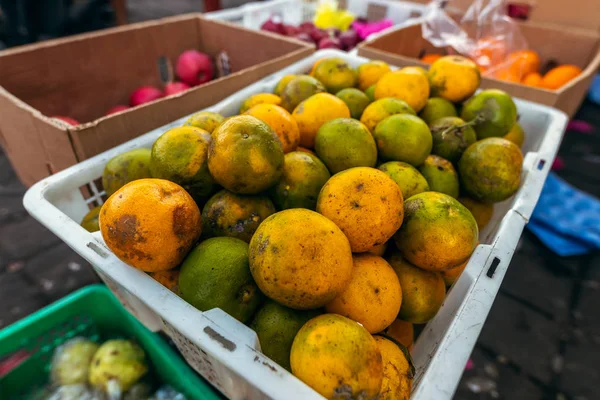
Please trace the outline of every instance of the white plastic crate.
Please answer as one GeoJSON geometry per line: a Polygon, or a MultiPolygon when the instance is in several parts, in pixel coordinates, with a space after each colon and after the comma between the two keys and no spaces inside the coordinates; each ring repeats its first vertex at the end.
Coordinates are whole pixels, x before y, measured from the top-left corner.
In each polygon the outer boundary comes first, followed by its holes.
{"type": "MultiPolygon", "coordinates": [[[[115,155],[139,147],[149,147],[166,130],[181,125],[187,118],[183,118],[54,175],[36,184],[25,194],[24,205],[29,212],[89,262],[130,311],[152,330],[162,329],[171,336],[191,366],[232,399],[316,399],[321,397],[285,370],[260,353],[260,346],[254,332],[219,309],[200,312],[145,274],[121,262],[105,245],[99,233],[91,234],[79,226],[79,222],[88,210],[88,203],[100,204],[103,197],[94,184],[101,176],[106,162],[115,155]],[[87,187],[92,196],[85,200],[81,187],[87,187]]],[[[521,188],[513,198],[496,205],[492,221],[480,235],[481,244],[476,249],[464,272],[449,292],[442,307],[434,319],[428,323],[414,345],[413,356],[417,372],[414,382],[412,398],[422,400],[451,398],[496,295],[524,227],[534,208],[559,146],[567,121],[566,114],[548,107],[516,99],[520,121],[526,133],[525,154],[521,188]]],[[[322,50],[303,60],[244,89],[209,109],[227,116],[236,115],[243,100],[252,94],[271,91],[282,76],[293,73],[305,73],[319,58],[337,56],[356,66],[369,60],[334,50],[322,50]]]]}
{"type": "MultiPolygon", "coordinates": [[[[313,20],[319,0],[271,0],[260,2],[253,2],[233,9],[207,13],[208,18],[224,20],[240,23],[246,28],[258,30],[268,19],[275,16],[280,18],[284,23],[296,26],[304,22],[313,20]]],[[[424,5],[407,1],[385,0],[340,0],[339,5],[359,17],[370,17],[378,19],[389,18],[396,24],[402,24],[413,18],[421,17],[425,9],[424,5]]]]}

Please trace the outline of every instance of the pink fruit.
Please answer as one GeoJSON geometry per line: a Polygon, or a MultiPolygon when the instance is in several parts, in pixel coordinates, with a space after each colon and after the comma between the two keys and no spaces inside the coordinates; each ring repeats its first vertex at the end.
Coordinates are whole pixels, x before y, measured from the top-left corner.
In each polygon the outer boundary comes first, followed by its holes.
{"type": "Polygon", "coordinates": [[[52,118],[60,120],[70,125],[75,126],[80,125],[80,122],[70,117],[64,116],[53,116],[52,118]]]}
{"type": "Polygon", "coordinates": [[[324,39],[329,37],[329,36],[326,31],[316,28],[310,32],[310,35],[315,43],[320,43],[320,41],[324,39]]]}
{"type": "Polygon", "coordinates": [[[292,25],[283,25],[283,34],[287,36],[294,36],[299,33],[300,33],[300,29],[292,25]]]}
{"type": "Polygon", "coordinates": [[[322,49],[332,48],[339,49],[343,49],[343,47],[339,39],[334,37],[330,37],[332,38],[325,38],[320,41],[317,48],[322,49]]]}
{"type": "Polygon", "coordinates": [[[298,26],[300,27],[298,27],[300,31],[309,34],[314,30],[315,30],[315,25],[311,22],[303,22],[303,23],[298,26]]]}
{"type": "Polygon", "coordinates": [[[263,30],[271,32],[280,34],[284,34],[284,27],[282,23],[281,22],[277,22],[270,18],[261,25],[261,30],[263,30]]]}
{"type": "Polygon", "coordinates": [[[178,58],[176,66],[176,74],[180,80],[189,85],[193,86],[205,83],[214,78],[214,68],[211,57],[206,54],[195,50],[185,50],[178,58]]]}
{"type": "Polygon", "coordinates": [[[105,115],[106,116],[113,114],[129,109],[130,107],[126,105],[117,105],[109,109],[105,115]]]}
{"type": "Polygon", "coordinates": [[[130,99],[130,105],[133,107],[156,100],[164,96],[163,95],[162,91],[154,87],[150,86],[144,86],[137,89],[131,94],[130,99]]]}
{"type": "Polygon", "coordinates": [[[360,39],[356,31],[352,29],[348,29],[350,30],[345,31],[340,34],[339,39],[342,45],[345,49],[349,50],[353,48],[359,43],[360,39]]]}
{"type": "Polygon", "coordinates": [[[314,44],[314,42],[310,35],[304,32],[301,32],[293,36],[297,39],[303,41],[313,44],[314,44]]]}
{"type": "Polygon", "coordinates": [[[187,84],[182,82],[171,82],[167,84],[166,83],[164,91],[164,95],[167,96],[181,92],[185,91],[191,87],[187,84]]]}

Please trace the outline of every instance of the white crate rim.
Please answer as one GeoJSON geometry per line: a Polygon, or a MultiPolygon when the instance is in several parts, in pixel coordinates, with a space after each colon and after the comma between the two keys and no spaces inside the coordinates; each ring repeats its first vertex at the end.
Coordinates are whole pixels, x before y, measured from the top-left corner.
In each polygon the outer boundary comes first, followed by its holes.
{"type": "MultiPolygon", "coordinates": [[[[251,330],[218,309],[200,312],[142,272],[126,265],[116,258],[104,244],[99,234],[89,233],[50,202],[70,187],[80,187],[99,177],[92,170],[101,170],[107,161],[115,155],[134,148],[150,144],[163,132],[184,122],[184,117],[47,178],[30,188],[24,198],[24,206],[30,214],[47,227],[94,266],[104,279],[112,281],[111,287],[144,324],[154,329],[165,328],[171,336],[179,336],[178,348],[184,339],[198,347],[208,360],[217,360],[219,364],[211,370],[193,365],[197,370],[231,398],[317,399],[322,397],[259,352],[256,337],[251,330]],[[234,352],[227,349],[219,338],[215,339],[215,331],[228,342],[237,344],[234,352]]],[[[443,399],[452,397],[469,356],[493,302],[525,224],[530,217],[559,146],[567,121],[566,114],[552,108],[516,99],[518,107],[547,116],[550,120],[548,129],[537,151],[526,153],[522,186],[516,196],[512,207],[503,218],[491,243],[478,246],[466,269],[447,296],[444,305],[436,317],[428,323],[414,346],[415,359],[418,369],[412,399],[443,399]],[[453,316],[442,311],[448,303],[459,306],[453,316]],[[486,276],[495,257],[500,260],[491,279],[486,276]]],[[[369,60],[335,50],[321,50],[309,57],[244,89],[206,110],[217,111],[231,108],[236,102],[275,84],[283,75],[308,71],[316,60],[326,57],[340,57],[355,65],[369,60]]]]}

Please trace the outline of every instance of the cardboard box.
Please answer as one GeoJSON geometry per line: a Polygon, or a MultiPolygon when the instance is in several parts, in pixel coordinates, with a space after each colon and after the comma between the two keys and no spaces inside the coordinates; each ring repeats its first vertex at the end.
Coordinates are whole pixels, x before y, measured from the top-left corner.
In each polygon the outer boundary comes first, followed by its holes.
{"type": "MultiPolygon", "coordinates": [[[[487,77],[482,77],[481,88],[495,88],[503,90],[514,96],[560,109],[570,116],[574,115],[581,104],[600,64],[600,34],[596,31],[565,27],[557,25],[530,22],[518,24],[531,49],[536,50],[540,56],[542,66],[550,62],[561,64],[573,64],[583,68],[583,73],[556,91],[531,87],[487,77]]],[[[369,41],[363,42],[358,48],[358,54],[364,57],[381,60],[397,66],[418,65],[428,69],[428,65],[418,61],[421,55],[427,53],[444,53],[446,49],[437,49],[422,37],[421,24],[418,22],[402,29],[389,32],[369,41]]]]}
{"type": "Polygon", "coordinates": [[[253,31],[228,23],[206,19],[199,14],[190,14],[29,45],[0,52],[0,142],[22,182],[28,186],[45,177],[176,119],[216,103],[240,89],[309,55],[314,51],[314,47],[303,42],[264,32],[253,31]],[[136,88],[145,85],[162,86],[157,66],[162,56],[174,64],[180,52],[192,48],[214,55],[223,50],[229,55],[232,74],[187,91],[137,107],[116,115],[102,117],[108,109],[117,104],[127,104],[130,93],[136,88]],[[84,123],[76,127],[68,127],[48,117],[55,115],[70,116],[84,123]]]}

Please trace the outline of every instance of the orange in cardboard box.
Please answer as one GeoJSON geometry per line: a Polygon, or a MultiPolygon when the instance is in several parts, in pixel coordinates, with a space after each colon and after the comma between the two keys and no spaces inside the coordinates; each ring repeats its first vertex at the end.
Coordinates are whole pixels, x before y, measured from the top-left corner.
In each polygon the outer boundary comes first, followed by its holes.
{"type": "Polygon", "coordinates": [[[539,72],[534,72],[529,74],[524,77],[521,83],[524,85],[535,87],[540,87],[542,80],[542,76],[539,72]]]}
{"type": "Polygon", "coordinates": [[[494,77],[501,80],[509,82],[517,83],[521,83],[521,79],[518,74],[514,73],[510,68],[508,69],[501,69],[501,70],[494,73],[494,77]]]}
{"type": "Polygon", "coordinates": [[[488,68],[500,63],[505,59],[507,50],[506,49],[506,44],[503,39],[494,37],[486,37],[478,40],[478,47],[470,56],[476,64],[485,68],[488,68]]]}
{"type": "Polygon", "coordinates": [[[423,55],[420,59],[421,61],[428,64],[432,64],[440,58],[443,56],[441,54],[433,53],[431,54],[427,54],[423,55]]]}
{"type": "Polygon", "coordinates": [[[543,77],[540,86],[544,88],[552,90],[556,90],[560,88],[571,80],[575,78],[582,73],[582,69],[574,65],[562,65],[548,71],[543,77]]]}
{"type": "Polygon", "coordinates": [[[508,69],[510,70],[512,74],[518,77],[519,81],[529,74],[534,73],[539,71],[540,65],[540,58],[537,52],[530,50],[518,50],[520,51],[515,51],[510,54],[507,59],[509,65],[508,69]]]}

